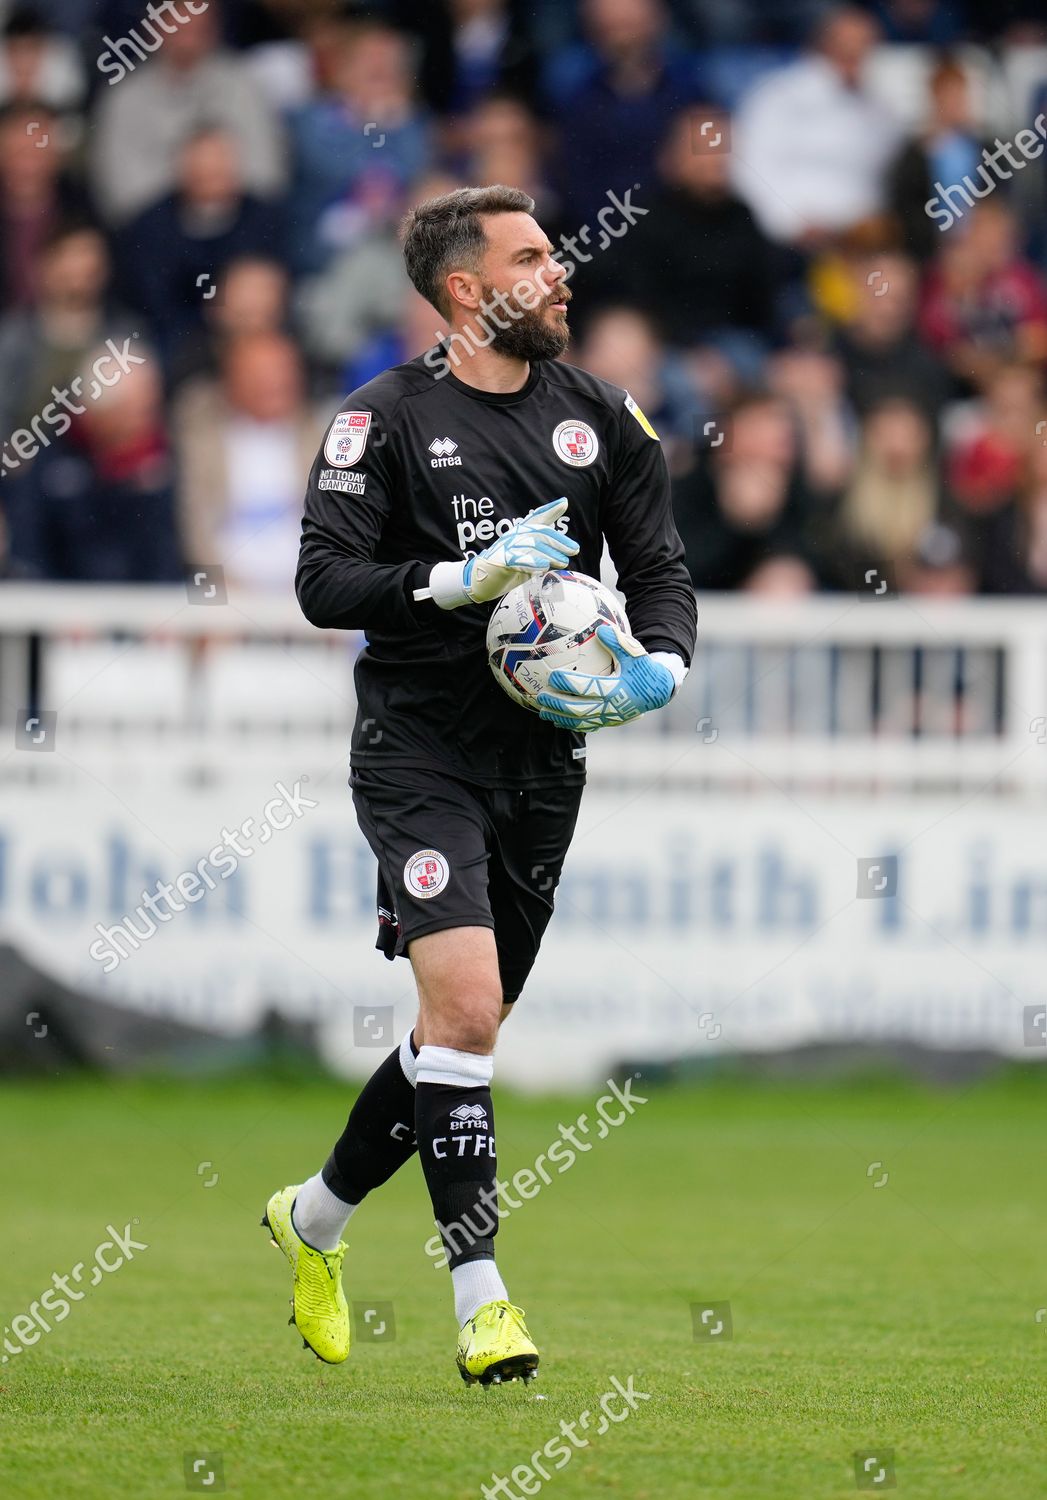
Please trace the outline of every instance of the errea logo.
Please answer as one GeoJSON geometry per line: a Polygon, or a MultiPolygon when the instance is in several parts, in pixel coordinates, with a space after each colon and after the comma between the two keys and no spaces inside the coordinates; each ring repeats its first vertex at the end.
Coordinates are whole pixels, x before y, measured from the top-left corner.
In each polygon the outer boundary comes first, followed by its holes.
{"type": "Polygon", "coordinates": [[[480,1104],[463,1104],[450,1111],[451,1125],[451,1130],[471,1128],[487,1128],[488,1124],[486,1112],[480,1104]]]}
{"type": "Polygon", "coordinates": [[[447,437],[435,438],[428,446],[428,451],[435,456],[430,461],[431,467],[436,468],[452,466],[461,466],[462,460],[460,456],[453,456],[456,452],[458,445],[455,441],[447,437]]]}

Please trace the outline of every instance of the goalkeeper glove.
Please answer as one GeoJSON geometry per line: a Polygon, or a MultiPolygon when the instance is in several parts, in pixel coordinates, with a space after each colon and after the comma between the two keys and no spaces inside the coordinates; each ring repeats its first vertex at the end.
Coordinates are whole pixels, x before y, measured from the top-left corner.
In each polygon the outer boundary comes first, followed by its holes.
{"type": "Polygon", "coordinates": [[[413,591],[415,600],[431,597],[442,609],[453,609],[469,603],[481,603],[497,599],[534,574],[568,567],[579,546],[573,539],[555,529],[555,523],[563,517],[568,507],[568,498],[562,497],[530,512],[483,552],[463,562],[440,562],[432,568],[428,588],[413,591]]]}
{"type": "Polygon", "coordinates": [[[685,673],[682,661],[670,653],[648,654],[636,639],[612,625],[600,625],[596,636],[611,651],[617,670],[613,675],[591,675],[563,669],[550,672],[549,685],[554,691],[544,691],[537,696],[542,718],[562,728],[585,732],[626,723],[642,714],[667,704],[685,673]]]}

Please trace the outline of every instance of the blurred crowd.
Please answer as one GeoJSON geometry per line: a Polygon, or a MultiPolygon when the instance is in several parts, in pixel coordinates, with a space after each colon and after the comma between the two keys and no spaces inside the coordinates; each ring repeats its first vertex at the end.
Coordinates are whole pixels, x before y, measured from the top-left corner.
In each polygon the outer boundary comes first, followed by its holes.
{"type": "Polygon", "coordinates": [[[106,582],[177,581],[192,566],[223,564],[229,583],[286,590],[293,575],[305,475],[330,416],[349,389],[433,345],[443,324],[405,281],[395,227],[409,204],[462,184],[512,183],[534,195],[539,220],[574,265],[571,360],[628,389],[660,432],[673,477],[675,507],[695,587],[791,594],[858,587],[953,595],[1047,592],[1047,15],[1042,0],[881,0],[860,6],[793,0],[405,0],[362,5],[325,0],[18,0],[0,9],[0,569],[6,578],[106,582]]]}

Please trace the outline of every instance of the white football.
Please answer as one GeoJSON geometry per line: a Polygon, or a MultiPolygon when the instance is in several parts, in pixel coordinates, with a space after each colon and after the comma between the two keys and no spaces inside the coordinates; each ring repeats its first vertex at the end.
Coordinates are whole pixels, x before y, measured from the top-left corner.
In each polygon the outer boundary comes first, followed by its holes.
{"type": "Polygon", "coordinates": [[[552,571],[535,575],[506,594],[494,609],[488,624],[486,642],[490,667],[500,685],[519,705],[539,713],[536,695],[547,689],[550,672],[560,669],[576,670],[595,675],[611,674],[615,669],[614,658],[596,636],[597,627],[607,622],[629,632],[628,620],[616,596],[596,579],[571,571],[552,571]]]}

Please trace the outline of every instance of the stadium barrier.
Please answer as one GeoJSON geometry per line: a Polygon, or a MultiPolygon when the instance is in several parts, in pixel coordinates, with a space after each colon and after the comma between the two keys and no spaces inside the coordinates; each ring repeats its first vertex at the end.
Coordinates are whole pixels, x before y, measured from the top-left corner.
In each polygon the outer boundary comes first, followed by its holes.
{"type": "MultiPolygon", "coordinates": [[[[1044,790],[1047,764],[1047,644],[1040,603],[1025,600],[944,602],[839,595],[781,603],[734,595],[702,595],[697,653],[689,679],[666,712],[591,741],[590,774],[595,784],[623,785],[657,776],[668,786],[760,781],[833,787],[974,786],[994,776],[1002,790],[1044,790]]],[[[355,711],[351,664],[363,641],[358,632],[318,632],[303,619],[293,598],[234,593],[217,608],[190,604],[181,589],[106,589],[9,585],[0,591],[0,711],[9,725],[26,709],[57,714],[62,744],[95,763],[114,759],[130,774],[184,770],[220,777],[295,741],[336,751],[346,744],[355,711]]],[[[44,769],[57,775],[62,757],[44,769]]]]}
{"type": "MultiPolygon", "coordinates": [[[[804,1043],[905,1041],[1047,1058],[1047,862],[1029,829],[1042,804],[1047,753],[1047,650],[1038,603],[822,598],[791,604],[702,596],[696,667],[668,712],[593,739],[589,786],[547,940],[499,1064],[502,1076],[524,1086],[590,1085],[620,1062],[782,1048],[804,1043]]],[[[361,1076],[409,1022],[414,996],[407,966],[375,956],[374,860],[357,830],[345,784],[356,636],[313,631],[290,600],[231,595],[225,607],[188,606],[184,591],[66,590],[12,585],[0,592],[0,689],[12,738],[0,759],[0,936],[69,985],[116,1003],[233,1033],[250,1031],[269,1006],[316,1024],[331,1065],[361,1076]],[[142,897],[168,882],[186,897],[154,917],[142,897]],[[238,835],[236,858],[218,849],[238,835]]]]}

